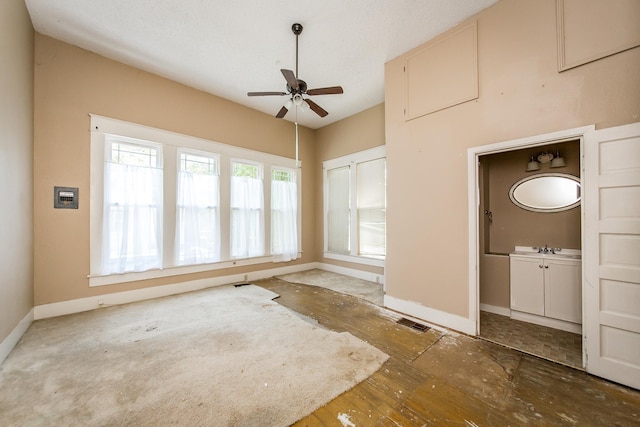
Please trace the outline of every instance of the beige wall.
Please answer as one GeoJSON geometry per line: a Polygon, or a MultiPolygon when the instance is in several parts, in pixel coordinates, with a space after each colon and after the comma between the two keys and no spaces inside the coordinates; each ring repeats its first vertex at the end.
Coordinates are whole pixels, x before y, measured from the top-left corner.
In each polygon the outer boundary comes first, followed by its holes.
{"type": "Polygon", "coordinates": [[[0,3],[0,95],[0,169],[0,182],[3,186],[3,199],[0,211],[0,227],[1,231],[0,246],[0,337],[1,343],[33,307],[33,195],[32,183],[33,131],[33,49],[34,32],[24,2],[20,0],[5,0],[0,3]]]}
{"type": "MultiPolygon", "coordinates": [[[[89,113],[101,115],[291,158],[295,157],[293,124],[214,96],[116,62],[37,33],[35,39],[34,215],[35,246],[34,257],[35,305],[50,303],[101,294],[197,279],[279,267],[286,264],[268,264],[92,288],[88,287],[89,259],[89,113]],[[79,210],[53,209],[53,186],[79,187],[79,210]]],[[[302,180],[302,226],[303,257],[294,263],[315,262],[315,222],[314,195],[317,172],[314,149],[315,132],[306,128],[300,128],[300,159],[303,163],[302,180]]]]}
{"type": "Polygon", "coordinates": [[[510,309],[510,269],[509,256],[486,254],[481,253],[479,257],[480,267],[479,280],[480,284],[479,288],[479,302],[483,304],[510,309]]]}
{"type": "Polygon", "coordinates": [[[328,160],[380,146],[385,144],[384,121],[384,104],[379,104],[345,119],[316,130],[316,155],[318,167],[316,178],[315,194],[316,212],[317,212],[315,233],[316,241],[316,252],[321,262],[374,273],[381,275],[385,273],[383,268],[345,262],[329,259],[323,257],[324,234],[323,222],[323,179],[322,162],[328,160]]]}
{"type": "Polygon", "coordinates": [[[388,295],[466,318],[470,318],[469,287],[467,178],[467,148],[592,124],[604,128],[638,121],[640,113],[640,48],[632,49],[561,73],[557,71],[555,0],[503,0],[476,16],[478,27],[479,99],[408,121],[404,117],[405,83],[403,69],[408,52],[387,63],[385,69],[385,118],[388,172],[388,193],[386,282],[388,295]]]}

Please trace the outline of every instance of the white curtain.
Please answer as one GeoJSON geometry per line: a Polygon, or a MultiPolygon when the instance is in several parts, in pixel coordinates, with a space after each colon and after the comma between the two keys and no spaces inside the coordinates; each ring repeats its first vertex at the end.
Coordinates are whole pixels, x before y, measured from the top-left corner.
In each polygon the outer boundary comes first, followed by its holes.
{"type": "Polygon", "coordinates": [[[350,170],[349,166],[332,169],[327,171],[328,189],[328,216],[327,220],[328,228],[328,251],[335,253],[348,254],[350,250],[349,244],[350,228],[350,203],[349,180],[350,170]]]}
{"type": "Polygon", "coordinates": [[[296,182],[286,181],[272,180],[271,193],[271,228],[272,254],[274,257],[274,262],[286,262],[298,258],[297,212],[297,187],[296,182]]]}
{"type": "Polygon", "coordinates": [[[246,176],[231,176],[231,256],[235,258],[244,258],[264,255],[264,228],[263,223],[264,219],[263,210],[264,203],[263,198],[263,184],[261,179],[254,178],[246,176]]]}
{"type": "Polygon", "coordinates": [[[217,175],[209,175],[182,171],[178,173],[177,194],[177,213],[175,251],[175,261],[177,265],[187,265],[214,262],[220,260],[219,215],[218,202],[219,180],[217,175]]]}
{"type": "Polygon", "coordinates": [[[359,255],[384,256],[386,252],[386,160],[382,158],[357,164],[357,191],[358,227],[358,251],[359,255]]]}
{"type": "Polygon", "coordinates": [[[102,274],[137,272],[162,267],[162,190],[163,174],[162,169],[106,162],[104,172],[104,206],[102,252],[102,274]]]}

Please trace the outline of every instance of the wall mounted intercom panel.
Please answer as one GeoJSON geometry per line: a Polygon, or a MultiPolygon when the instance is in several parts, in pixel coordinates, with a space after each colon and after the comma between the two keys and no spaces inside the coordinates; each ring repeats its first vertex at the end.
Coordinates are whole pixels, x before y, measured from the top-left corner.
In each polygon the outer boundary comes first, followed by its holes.
{"type": "Polygon", "coordinates": [[[54,208],[69,209],[78,209],[78,188],[74,187],[66,187],[54,186],[54,208]]]}

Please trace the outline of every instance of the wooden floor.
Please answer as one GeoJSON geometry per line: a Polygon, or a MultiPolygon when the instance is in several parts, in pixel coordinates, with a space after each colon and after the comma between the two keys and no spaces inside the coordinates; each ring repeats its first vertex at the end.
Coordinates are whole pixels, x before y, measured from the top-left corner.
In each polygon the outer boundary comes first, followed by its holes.
{"type": "Polygon", "coordinates": [[[339,332],[346,331],[387,353],[390,357],[377,373],[295,424],[301,426],[418,426],[426,425],[467,426],[548,426],[552,425],[605,426],[640,426],[640,392],[593,377],[583,372],[462,334],[440,332],[433,329],[422,332],[397,323],[399,316],[359,299],[314,286],[295,284],[276,279],[268,279],[254,283],[281,295],[275,301],[318,322],[322,326],[339,332]]]}

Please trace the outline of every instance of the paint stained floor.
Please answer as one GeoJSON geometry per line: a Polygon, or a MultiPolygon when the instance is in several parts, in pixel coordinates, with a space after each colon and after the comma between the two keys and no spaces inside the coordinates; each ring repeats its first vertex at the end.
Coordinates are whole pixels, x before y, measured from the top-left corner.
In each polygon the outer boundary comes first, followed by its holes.
{"type": "Polygon", "coordinates": [[[470,426],[539,426],[562,425],[609,426],[640,426],[640,392],[589,375],[585,372],[535,357],[477,338],[431,329],[420,331],[397,323],[400,316],[358,298],[318,287],[291,283],[277,279],[268,279],[254,283],[280,294],[275,301],[333,330],[349,332],[389,354],[390,358],[375,374],[295,424],[299,426],[421,426],[425,425],[470,426]]]}
{"type": "Polygon", "coordinates": [[[482,311],[480,318],[480,337],[521,351],[576,368],[582,369],[582,335],[517,320],[504,316],[482,311]]]}

